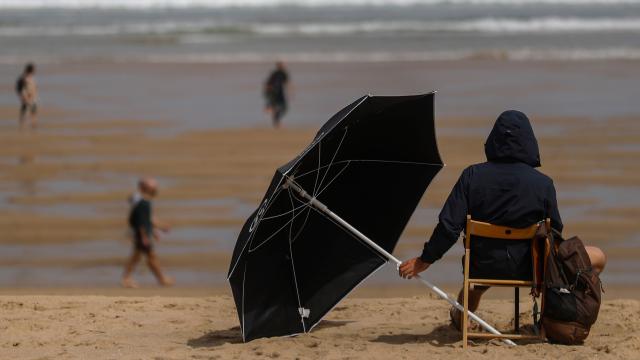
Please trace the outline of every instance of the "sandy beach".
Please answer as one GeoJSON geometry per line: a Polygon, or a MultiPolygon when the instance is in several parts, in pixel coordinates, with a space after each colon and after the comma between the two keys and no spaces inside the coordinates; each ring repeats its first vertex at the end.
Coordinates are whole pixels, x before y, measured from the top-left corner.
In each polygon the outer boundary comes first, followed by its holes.
{"type": "MultiPolygon", "coordinates": [[[[598,323],[594,327],[585,346],[563,346],[547,344],[523,344],[517,347],[506,346],[497,341],[478,342],[465,351],[461,347],[460,335],[449,325],[446,302],[426,296],[395,298],[356,298],[346,300],[333,310],[311,333],[293,337],[261,339],[243,344],[234,307],[230,296],[184,297],[52,296],[12,296],[2,295],[0,299],[2,337],[0,351],[4,358],[59,359],[93,358],[108,359],[326,359],[413,359],[428,356],[435,359],[446,358],[474,359],[511,358],[530,359],[551,358],[574,359],[632,359],[640,349],[640,303],[636,300],[608,300],[603,303],[598,323]]],[[[499,329],[509,328],[511,305],[504,301],[490,300],[479,314],[495,321],[499,329]]]]}
{"type": "MultiPolygon", "coordinates": [[[[296,155],[311,139],[318,127],[296,123],[293,115],[280,132],[264,126],[182,128],[181,124],[160,118],[79,111],[71,107],[42,106],[41,124],[36,132],[18,132],[15,119],[16,107],[1,106],[0,119],[0,305],[4,312],[0,316],[0,358],[75,358],[172,359],[283,358],[287,359],[414,358],[428,354],[436,358],[513,358],[632,358],[639,349],[638,256],[639,173],[637,169],[640,132],[637,116],[536,116],[531,118],[540,143],[543,172],[554,178],[566,234],[579,234],[586,242],[602,247],[610,258],[604,277],[605,299],[599,320],[585,346],[570,347],[534,343],[511,349],[496,342],[480,342],[463,353],[457,333],[448,325],[447,304],[430,296],[417,282],[399,280],[392,266],[385,267],[340,304],[311,334],[290,338],[263,339],[242,345],[235,311],[225,278],[231,252],[240,227],[262,197],[275,169],[296,155]],[[171,289],[157,288],[149,271],[140,265],[135,275],[143,289],[127,290],[117,287],[123,264],[130,251],[130,235],[126,229],[127,197],[134,189],[137,177],[150,174],[159,178],[161,190],[155,205],[159,217],[173,225],[173,231],[157,244],[161,263],[178,283],[171,289]]],[[[493,116],[448,116],[437,116],[437,129],[440,152],[447,166],[436,176],[393,253],[402,259],[417,255],[435,224],[438,212],[463,167],[484,160],[483,143],[494,120],[493,116]]],[[[428,277],[452,294],[460,283],[460,246],[456,246],[429,270],[428,277]]],[[[508,328],[510,319],[509,293],[492,290],[478,312],[500,328],[508,328]]],[[[523,323],[531,308],[523,290],[523,323]]],[[[167,65],[147,70],[161,75],[167,65]]],[[[323,120],[339,109],[330,108],[323,116],[323,120]]]]}
{"type": "MultiPolygon", "coordinates": [[[[457,359],[636,359],[640,350],[640,182],[640,104],[637,99],[640,76],[640,0],[458,0],[454,1],[410,0],[0,0],[0,314],[0,359],[457,359]],[[418,281],[400,279],[395,265],[383,266],[343,300],[307,335],[242,342],[238,317],[226,277],[232,252],[242,225],[260,203],[276,169],[304,150],[322,124],[341,108],[364,95],[408,95],[434,92],[437,143],[445,166],[430,184],[392,253],[401,260],[416,257],[437,224],[439,211],[465,166],[485,161],[484,142],[500,112],[514,108],[528,114],[540,145],[542,171],[553,179],[566,236],[579,235],[586,244],[598,246],[607,254],[608,264],[601,278],[605,291],[599,319],[583,347],[524,342],[511,348],[498,341],[477,341],[464,352],[459,335],[449,323],[448,304],[428,292],[418,281]],[[160,287],[143,260],[132,275],[140,288],[122,289],[123,266],[132,253],[129,199],[142,176],[158,179],[160,193],[153,201],[153,216],[172,228],[154,244],[162,270],[176,281],[173,287],[160,287]],[[273,129],[265,104],[270,74],[281,60],[286,68],[288,108],[280,130],[273,129]],[[19,131],[17,90],[24,101],[37,99],[38,129],[19,131]]],[[[451,295],[460,289],[463,247],[460,241],[422,275],[451,295]]],[[[493,288],[485,295],[477,314],[503,331],[512,327],[512,290],[493,288]]],[[[521,289],[521,324],[531,324],[532,300],[521,289]]]]}

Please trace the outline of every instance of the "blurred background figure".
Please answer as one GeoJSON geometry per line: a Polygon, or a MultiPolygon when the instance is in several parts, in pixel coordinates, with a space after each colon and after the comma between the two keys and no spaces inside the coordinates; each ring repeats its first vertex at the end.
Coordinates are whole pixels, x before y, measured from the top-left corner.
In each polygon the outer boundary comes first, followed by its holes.
{"type": "Polygon", "coordinates": [[[287,98],[289,94],[289,76],[284,64],[282,61],[278,61],[274,70],[270,74],[265,82],[264,91],[266,102],[266,111],[271,115],[274,128],[279,128],[281,120],[287,109],[287,98]]]}
{"type": "Polygon", "coordinates": [[[132,273],[140,259],[143,255],[146,256],[147,264],[161,286],[171,286],[173,283],[173,279],[164,275],[159,265],[153,245],[153,241],[159,241],[160,237],[157,231],[166,232],[170,230],[169,226],[160,223],[152,216],[152,199],[157,195],[158,189],[158,185],[156,180],[152,178],[144,178],[139,180],[137,192],[129,198],[131,209],[129,219],[129,224],[133,232],[133,250],[132,255],[126,265],[121,283],[123,287],[135,288],[139,286],[132,278],[132,273]]]}
{"type": "Polygon", "coordinates": [[[16,82],[16,92],[20,100],[19,123],[22,130],[29,119],[31,127],[35,129],[37,125],[37,97],[38,93],[35,78],[35,65],[32,63],[27,63],[22,74],[19,77],[16,82]]]}

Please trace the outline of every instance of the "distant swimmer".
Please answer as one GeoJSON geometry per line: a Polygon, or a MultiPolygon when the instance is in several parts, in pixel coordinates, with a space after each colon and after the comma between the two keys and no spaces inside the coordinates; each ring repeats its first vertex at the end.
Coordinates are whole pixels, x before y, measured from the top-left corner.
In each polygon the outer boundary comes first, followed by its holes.
{"type": "Polygon", "coordinates": [[[272,116],[273,126],[279,129],[281,120],[287,110],[287,98],[289,94],[289,75],[283,62],[280,61],[276,63],[276,68],[271,73],[267,79],[264,86],[264,94],[266,101],[266,111],[272,116]]]}
{"type": "Polygon", "coordinates": [[[37,101],[38,93],[35,78],[35,65],[32,63],[27,63],[23,72],[17,80],[15,89],[20,101],[20,106],[19,119],[20,129],[23,129],[27,120],[29,120],[32,128],[36,128],[37,124],[37,101]]]}
{"type": "Polygon", "coordinates": [[[139,180],[138,187],[139,191],[129,198],[130,207],[129,224],[133,232],[133,253],[126,265],[121,284],[125,287],[134,288],[138,286],[132,278],[132,273],[142,256],[146,256],[147,264],[159,283],[164,286],[169,286],[173,284],[173,279],[164,275],[160,268],[156,254],[154,250],[153,241],[159,241],[159,235],[157,231],[167,232],[170,230],[169,226],[161,224],[152,216],[152,199],[157,195],[158,189],[158,185],[156,180],[151,178],[144,178],[139,180]]]}

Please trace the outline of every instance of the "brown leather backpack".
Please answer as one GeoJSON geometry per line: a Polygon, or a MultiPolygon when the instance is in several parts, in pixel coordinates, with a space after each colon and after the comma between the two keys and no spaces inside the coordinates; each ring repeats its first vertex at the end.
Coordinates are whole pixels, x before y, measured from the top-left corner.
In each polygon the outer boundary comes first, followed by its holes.
{"type": "Polygon", "coordinates": [[[596,322],[601,302],[601,281],[591,265],[590,259],[582,242],[577,236],[563,241],[559,235],[551,236],[550,254],[547,259],[544,277],[544,285],[545,297],[541,320],[547,339],[552,342],[567,344],[581,344],[588,337],[591,326],[596,322]]]}

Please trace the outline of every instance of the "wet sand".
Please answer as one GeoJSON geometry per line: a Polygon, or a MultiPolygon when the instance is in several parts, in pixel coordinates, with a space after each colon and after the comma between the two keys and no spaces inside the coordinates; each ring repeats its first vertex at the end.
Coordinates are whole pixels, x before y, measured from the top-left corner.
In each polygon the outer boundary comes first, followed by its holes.
{"type": "MultiPolygon", "coordinates": [[[[117,284],[120,268],[130,249],[126,220],[128,206],[126,200],[140,175],[152,175],[160,178],[161,192],[156,204],[156,215],[175,226],[173,232],[161,240],[158,247],[163,262],[184,286],[223,286],[229,255],[240,227],[262,197],[275,169],[296,155],[313,137],[315,128],[294,128],[277,131],[267,128],[186,131],[173,135],[159,135],[150,131],[169,127],[168,123],[107,118],[84,123],[64,121],[64,112],[59,110],[48,117],[45,109],[41,126],[36,132],[17,132],[12,108],[1,108],[0,141],[0,236],[0,285],[12,287],[55,286],[112,286],[117,284]]],[[[540,142],[543,170],[554,179],[567,235],[579,234],[585,241],[602,247],[609,256],[609,267],[603,277],[606,285],[621,288],[638,284],[636,259],[640,254],[637,223],[640,173],[637,169],[640,130],[635,117],[610,118],[603,120],[564,117],[560,118],[534,118],[533,123],[540,142]]],[[[483,143],[494,119],[468,118],[438,118],[437,125],[441,154],[447,165],[435,179],[402,237],[395,252],[401,259],[416,255],[435,224],[438,211],[463,168],[471,163],[483,161],[483,143]]],[[[447,286],[458,284],[460,247],[456,245],[432,272],[433,279],[447,286]]],[[[373,286],[397,283],[392,268],[370,279],[373,286]]],[[[146,286],[153,283],[148,272],[141,266],[139,272],[146,286]]]]}
{"type": "MultiPolygon", "coordinates": [[[[361,359],[413,359],[422,357],[471,359],[510,358],[532,359],[549,358],[576,359],[592,358],[605,359],[631,359],[640,351],[640,303],[636,300],[609,300],[603,304],[599,318],[584,346],[567,346],[533,343],[510,347],[496,341],[477,341],[466,351],[461,348],[460,334],[449,325],[447,303],[425,296],[397,298],[347,299],[338,306],[311,333],[293,337],[261,339],[242,344],[235,308],[230,296],[184,297],[27,296],[4,296],[0,298],[0,327],[4,335],[0,341],[0,353],[9,358],[49,358],[64,359],[87,358],[150,359],[274,359],[361,359]]],[[[490,299],[479,315],[495,323],[503,331],[510,328],[511,303],[490,299]]],[[[523,312],[523,322],[531,313],[523,312]]]]}
{"type": "MultiPolygon", "coordinates": [[[[453,117],[465,116],[494,118],[503,109],[515,108],[535,117],[556,117],[579,116],[602,119],[612,116],[640,115],[640,105],[634,100],[640,77],[640,61],[506,61],[479,58],[458,61],[354,62],[289,62],[289,67],[293,88],[291,106],[283,124],[317,128],[336,110],[365,94],[384,95],[422,93],[437,90],[437,110],[440,116],[453,117]]],[[[252,127],[269,123],[262,113],[264,101],[260,87],[274,64],[261,62],[251,63],[115,63],[93,61],[84,63],[42,63],[38,69],[38,83],[41,88],[41,109],[62,111],[67,121],[73,121],[78,125],[111,119],[146,121],[159,120],[171,124],[171,129],[157,130],[174,133],[178,130],[211,128],[252,127]]],[[[9,106],[13,109],[16,99],[10,91],[22,65],[0,64],[0,84],[6,91],[6,96],[0,96],[0,107],[9,106]]]]}

